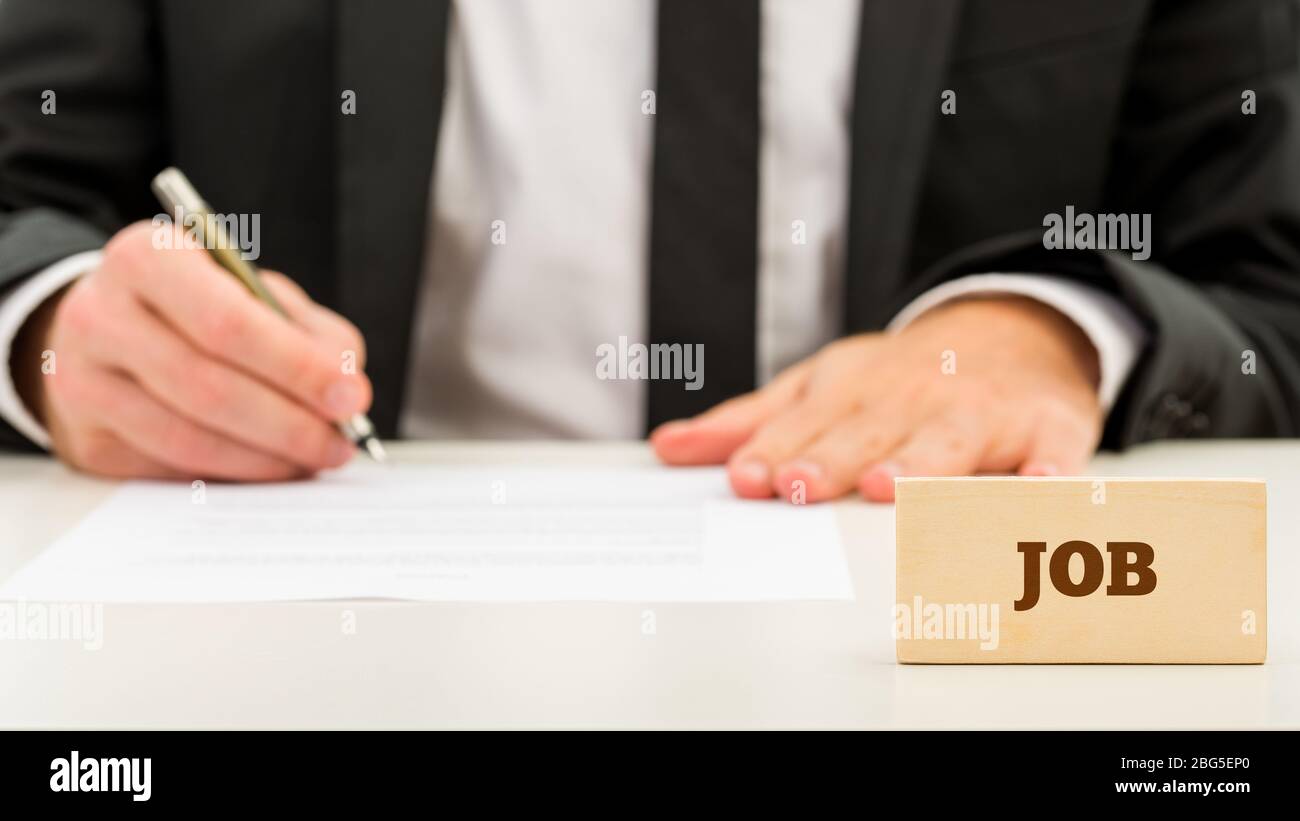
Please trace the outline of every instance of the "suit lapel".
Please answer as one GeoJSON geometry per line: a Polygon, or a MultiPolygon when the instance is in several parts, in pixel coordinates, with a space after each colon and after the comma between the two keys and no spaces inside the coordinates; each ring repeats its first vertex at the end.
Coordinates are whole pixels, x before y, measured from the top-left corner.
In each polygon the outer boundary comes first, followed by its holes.
{"type": "Polygon", "coordinates": [[[355,92],[355,113],[338,112],[336,135],[336,270],[339,310],[362,330],[369,349],[367,371],[376,392],[372,417],[383,436],[394,436],[402,401],[412,320],[428,223],[427,212],[444,83],[448,0],[402,3],[400,9],[370,0],[336,0],[336,78],[340,94],[355,92]]]}
{"type": "Polygon", "coordinates": [[[961,0],[863,0],[852,118],[852,148],[846,289],[846,328],[851,332],[882,327],[888,319],[894,296],[906,276],[907,252],[931,127],[939,113],[940,89],[958,19],[961,0]]]}

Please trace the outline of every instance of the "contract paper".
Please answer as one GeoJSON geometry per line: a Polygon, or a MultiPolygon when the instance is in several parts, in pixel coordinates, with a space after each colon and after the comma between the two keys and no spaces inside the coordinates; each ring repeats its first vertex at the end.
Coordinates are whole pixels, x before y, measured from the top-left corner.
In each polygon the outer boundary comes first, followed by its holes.
{"type": "Polygon", "coordinates": [[[628,468],[614,469],[471,468],[404,464],[378,465],[360,462],[312,481],[270,485],[128,483],[0,587],[0,599],[117,602],[214,602],[378,598],[461,601],[743,601],[852,598],[853,593],[832,508],[734,499],[721,468],[628,468]]]}

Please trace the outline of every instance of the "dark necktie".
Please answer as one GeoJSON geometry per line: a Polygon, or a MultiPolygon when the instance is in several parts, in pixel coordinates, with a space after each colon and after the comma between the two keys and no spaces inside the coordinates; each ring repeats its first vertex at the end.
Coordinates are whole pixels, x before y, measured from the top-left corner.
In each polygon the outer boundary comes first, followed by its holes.
{"type": "Polygon", "coordinates": [[[660,0],[658,12],[657,80],[651,214],[649,285],[649,343],[703,346],[703,384],[699,390],[686,390],[686,379],[659,378],[649,380],[647,429],[670,419],[694,415],[723,400],[754,388],[756,369],[757,216],[759,168],[759,2],[755,0],[660,0]]]}

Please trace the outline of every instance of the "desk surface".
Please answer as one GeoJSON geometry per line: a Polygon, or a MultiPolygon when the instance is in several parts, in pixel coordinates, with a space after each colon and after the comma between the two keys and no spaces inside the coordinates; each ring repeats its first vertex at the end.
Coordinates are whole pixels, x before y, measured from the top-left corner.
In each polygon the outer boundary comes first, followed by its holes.
{"type": "MultiPolygon", "coordinates": [[[[103,648],[89,652],[73,641],[0,641],[0,727],[396,728],[437,727],[1291,728],[1300,727],[1300,544],[1300,442],[1162,443],[1095,460],[1096,475],[1261,477],[1269,481],[1269,661],[1261,666],[897,666],[889,631],[878,629],[893,602],[893,541],[865,535],[892,533],[892,506],[838,503],[856,601],[740,604],[584,603],[521,604],[342,602],[218,605],[105,605],[103,648]],[[653,611],[654,633],[643,632],[647,609],[653,611]]],[[[113,488],[113,484],[75,475],[46,458],[0,456],[0,578],[4,578],[78,520],[113,488]]],[[[632,464],[651,460],[644,446],[631,444],[407,444],[396,445],[405,457],[457,463],[489,462],[632,464]]]]}

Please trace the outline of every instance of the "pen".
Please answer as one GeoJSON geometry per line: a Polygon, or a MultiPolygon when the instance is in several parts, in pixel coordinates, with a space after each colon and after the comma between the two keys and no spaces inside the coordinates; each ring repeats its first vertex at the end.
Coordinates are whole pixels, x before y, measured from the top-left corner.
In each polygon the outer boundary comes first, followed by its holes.
{"type": "MultiPolygon", "coordinates": [[[[169,167],[161,172],[153,179],[151,188],[164,207],[170,212],[196,215],[194,231],[218,264],[233,275],[257,298],[288,320],[287,313],[267,288],[255,268],[244,259],[226,232],[223,220],[208,220],[212,213],[211,208],[179,169],[169,167]],[[205,233],[210,223],[221,236],[207,237],[205,233]]],[[[375,434],[374,426],[365,414],[355,414],[347,420],[337,423],[338,430],[351,442],[364,450],[375,461],[384,461],[387,455],[375,434]]]]}

